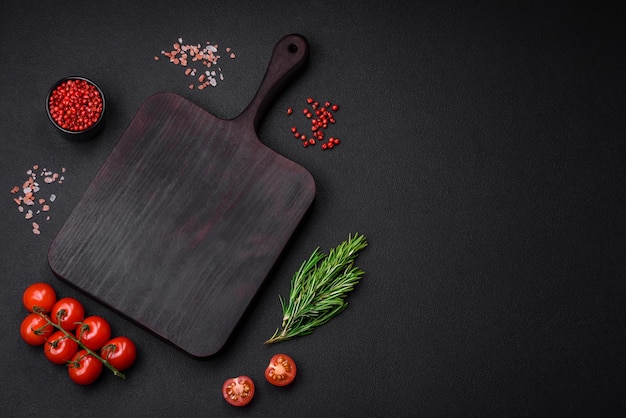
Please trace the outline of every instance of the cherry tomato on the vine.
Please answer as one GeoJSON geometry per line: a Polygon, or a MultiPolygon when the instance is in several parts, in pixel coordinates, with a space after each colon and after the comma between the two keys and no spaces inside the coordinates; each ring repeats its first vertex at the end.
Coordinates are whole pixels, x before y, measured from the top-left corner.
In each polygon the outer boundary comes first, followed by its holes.
{"type": "Polygon", "coordinates": [[[57,364],[65,364],[70,361],[78,350],[79,347],[77,343],[71,339],[62,331],[58,330],[47,339],[44,346],[44,353],[50,362],[57,364]]]}
{"type": "Polygon", "coordinates": [[[23,303],[26,309],[31,312],[34,312],[36,306],[42,312],[47,313],[51,311],[57,300],[56,297],[56,293],[50,285],[46,283],[34,283],[25,290],[23,294],[23,303]]]}
{"type": "Polygon", "coordinates": [[[239,376],[235,378],[230,378],[225,381],[222,388],[222,393],[225,400],[230,404],[234,406],[243,406],[249,403],[253,398],[255,391],[255,385],[251,378],[247,376],[239,376]]]}
{"type": "Polygon", "coordinates": [[[271,358],[270,362],[265,371],[266,380],[273,385],[278,386],[284,386],[290,384],[295,378],[297,369],[296,364],[293,359],[285,354],[276,354],[271,358]]]}
{"type": "Polygon", "coordinates": [[[84,308],[78,300],[70,297],[60,299],[56,302],[50,314],[52,321],[59,325],[67,331],[72,331],[76,329],[81,321],[84,319],[85,313],[84,308]]]}
{"type": "Polygon", "coordinates": [[[25,317],[21,324],[20,331],[23,340],[30,345],[37,346],[44,344],[47,337],[53,333],[54,329],[46,320],[37,313],[31,313],[25,317]]]}
{"type": "Polygon", "coordinates": [[[134,362],[136,358],[136,346],[128,337],[118,336],[105,343],[100,352],[101,357],[119,371],[127,370],[134,362]]]}
{"type": "Polygon", "coordinates": [[[108,322],[103,318],[99,316],[89,316],[80,323],[76,330],[76,337],[83,345],[92,350],[100,350],[111,337],[111,328],[108,322]]]}
{"type": "Polygon", "coordinates": [[[82,385],[88,385],[96,381],[102,372],[103,368],[103,365],[101,361],[89,353],[85,350],[79,350],[68,364],[68,373],[71,379],[76,383],[82,385]]]}

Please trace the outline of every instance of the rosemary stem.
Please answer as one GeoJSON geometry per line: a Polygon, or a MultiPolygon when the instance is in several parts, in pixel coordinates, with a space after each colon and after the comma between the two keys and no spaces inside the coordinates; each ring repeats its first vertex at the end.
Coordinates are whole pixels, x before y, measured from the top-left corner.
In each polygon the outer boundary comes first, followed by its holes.
{"type": "Polygon", "coordinates": [[[304,261],[291,280],[289,297],[287,301],[279,296],[283,313],[281,326],[266,343],[272,343],[287,340],[298,336],[310,334],[317,327],[327,322],[346,308],[345,298],[348,292],[352,291],[363,275],[363,271],[354,266],[354,262],[360,251],[368,245],[365,236],[356,233],[326,254],[321,253],[319,247],[315,249],[308,260],[304,261]]]}

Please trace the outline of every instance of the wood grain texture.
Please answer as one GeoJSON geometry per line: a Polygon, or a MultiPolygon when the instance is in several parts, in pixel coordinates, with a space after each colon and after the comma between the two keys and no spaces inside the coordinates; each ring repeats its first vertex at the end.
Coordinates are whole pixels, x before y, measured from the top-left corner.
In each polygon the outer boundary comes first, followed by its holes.
{"type": "Polygon", "coordinates": [[[308,56],[308,45],[303,37],[291,35],[278,42],[261,86],[248,107],[234,120],[219,119],[180,96],[164,93],[149,97],[143,104],[52,243],[48,256],[50,267],[57,276],[158,335],[195,357],[207,357],[216,353],[223,346],[315,197],[315,183],[308,171],[263,145],[255,133],[265,111],[278,92],[305,62],[308,56]]]}

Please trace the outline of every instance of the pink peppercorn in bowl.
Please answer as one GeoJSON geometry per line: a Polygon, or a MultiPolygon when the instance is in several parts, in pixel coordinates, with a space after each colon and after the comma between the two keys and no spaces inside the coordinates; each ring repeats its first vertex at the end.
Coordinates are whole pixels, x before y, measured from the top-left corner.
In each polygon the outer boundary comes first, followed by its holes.
{"type": "Polygon", "coordinates": [[[105,98],[101,89],[92,81],[86,78],[77,76],[63,78],[52,85],[46,97],[46,111],[49,119],[52,124],[64,138],[72,140],[85,140],[93,138],[101,131],[104,124],[105,108],[105,98]]]}

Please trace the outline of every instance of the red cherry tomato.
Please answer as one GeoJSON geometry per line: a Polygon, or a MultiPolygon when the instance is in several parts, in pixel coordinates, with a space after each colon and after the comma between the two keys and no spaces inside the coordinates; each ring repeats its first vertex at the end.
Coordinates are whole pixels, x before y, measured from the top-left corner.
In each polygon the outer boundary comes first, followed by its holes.
{"type": "Polygon", "coordinates": [[[30,345],[37,346],[44,344],[47,337],[53,333],[54,329],[46,320],[36,313],[32,313],[25,317],[21,324],[20,331],[23,340],[30,345]]]}
{"type": "Polygon", "coordinates": [[[100,350],[111,337],[111,328],[108,322],[103,318],[99,316],[92,316],[85,318],[76,330],[76,337],[83,345],[92,350],[100,350]]]}
{"type": "Polygon", "coordinates": [[[23,303],[26,309],[31,312],[34,312],[36,306],[42,312],[47,313],[51,311],[56,301],[56,294],[53,288],[48,283],[36,283],[29,286],[23,293],[23,303]]]}
{"type": "Polygon", "coordinates": [[[265,371],[266,380],[273,385],[278,386],[284,386],[290,384],[295,378],[297,369],[294,360],[290,357],[284,354],[276,354],[271,358],[270,362],[265,371]]]}
{"type": "Polygon", "coordinates": [[[102,372],[103,368],[103,365],[101,361],[92,355],[85,350],[79,350],[68,364],[68,372],[71,379],[76,383],[80,385],[88,385],[96,381],[102,372]]]}
{"type": "Polygon", "coordinates": [[[44,346],[44,353],[50,362],[57,364],[66,364],[71,360],[78,350],[78,344],[67,336],[63,331],[58,330],[48,338],[44,346]]]}
{"type": "Polygon", "coordinates": [[[61,299],[56,302],[50,314],[52,321],[58,324],[67,331],[72,331],[76,329],[81,321],[84,319],[85,312],[81,303],[73,298],[67,297],[61,299]]]}
{"type": "Polygon", "coordinates": [[[255,391],[255,385],[251,378],[247,376],[240,376],[235,378],[230,378],[225,381],[222,388],[222,393],[225,400],[230,404],[234,406],[243,406],[249,403],[253,398],[255,391]]]}
{"type": "Polygon", "coordinates": [[[101,357],[119,371],[125,370],[132,366],[136,358],[136,346],[128,337],[118,336],[107,342],[102,348],[100,353],[101,357]]]}

